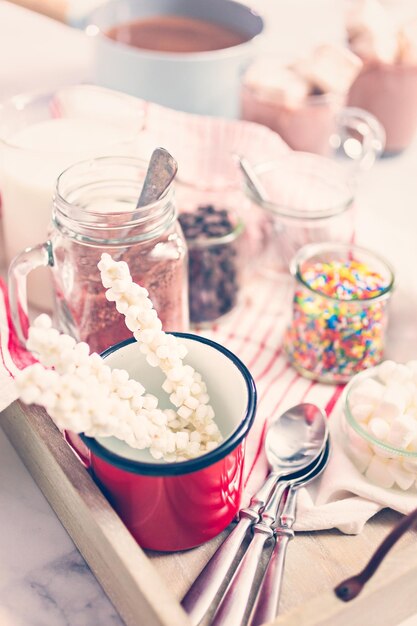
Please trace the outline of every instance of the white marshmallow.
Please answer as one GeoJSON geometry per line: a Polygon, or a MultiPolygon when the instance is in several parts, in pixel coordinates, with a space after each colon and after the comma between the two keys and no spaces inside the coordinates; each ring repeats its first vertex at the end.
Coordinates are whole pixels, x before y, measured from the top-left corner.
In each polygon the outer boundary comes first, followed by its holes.
{"type": "Polygon", "coordinates": [[[350,4],[350,9],[347,13],[346,18],[346,24],[351,50],[363,59],[367,61],[378,61],[386,63],[393,63],[399,52],[399,43],[397,26],[393,22],[392,18],[377,0],[356,0],[350,4]]]}
{"type": "Polygon", "coordinates": [[[298,108],[302,103],[309,93],[310,87],[307,81],[290,69],[285,67],[273,60],[269,59],[260,59],[249,67],[244,78],[244,84],[250,88],[255,90],[258,96],[266,100],[272,100],[276,103],[291,108],[298,108]]]}
{"type": "Polygon", "coordinates": [[[350,445],[349,449],[354,461],[360,472],[364,473],[374,455],[367,442],[361,437],[350,427],[348,431],[348,436],[350,441],[350,445]]]}
{"type": "Polygon", "coordinates": [[[407,457],[402,463],[403,466],[405,470],[416,475],[417,473],[417,459],[415,459],[407,457]]]}
{"type": "Polygon", "coordinates": [[[388,14],[387,12],[378,0],[351,0],[347,6],[345,21],[347,30],[351,34],[375,28],[384,28],[389,23],[388,14]]]}
{"type": "Polygon", "coordinates": [[[412,438],[407,447],[407,450],[411,452],[417,452],[417,435],[412,438]]]}
{"type": "Polygon", "coordinates": [[[385,448],[381,445],[375,444],[371,444],[371,447],[375,455],[383,459],[392,459],[393,455],[393,453],[385,448]]]}
{"type": "Polygon", "coordinates": [[[385,441],[390,431],[390,427],[387,421],[377,417],[370,419],[368,426],[369,432],[380,441],[385,441]]]}
{"type": "Polygon", "coordinates": [[[215,416],[214,409],[213,410],[212,406],[208,405],[207,408],[206,420],[213,420],[215,416]]]}
{"type": "Polygon", "coordinates": [[[406,364],[409,369],[413,374],[417,374],[417,360],[412,360],[406,363],[406,364]]]}
{"type": "Polygon", "coordinates": [[[397,365],[394,361],[390,360],[386,360],[377,366],[377,375],[379,380],[386,385],[389,384],[391,375],[395,370],[397,365]]]}
{"type": "Polygon", "coordinates": [[[417,408],[417,386],[413,379],[404,385],[405,389],[406,397],[406,412],[408,409],[417,408]]]}
{"type": "Polygon", "coordinates": [[[373,378],[366,378],[355,385],[355,386],[351,391],[349,395],[350,401],[352,406],[360,404],[377,406],[383,396],[386,387],[373,378]]]}
{"type": "Polygon", "coordinates": [[[184,404],[186,406],[193,410],[195,410],[198,408],[199,404],[199,403],[198,399],[191,396],[189,396],[189,397],[185,399],[184,404]]]}
{"type": "Polygon", "coordinates": [[[406,415],[401,415],[392,422],[391,428],[387,438],[387,443],[392,446],[398,448],[406,448],[417,435],[417,423],[413,418],[406,415]]]}
{"type": "Polygon", "coordinates": [[[175,440],[176,448],[179,450],[186,450],[189,443],[190,438],[189,437],[189,433],[186,431],[182,431],[178,433],[176,433],[175,440]]]}
{"type": "Polygon", "coordinates": [[[367,423],[371,417],[375,407],[371,404],[358,404],[350,407],[351,412],[356,421],[360,423],[367,423]]]}
{"type": "Polygon", "coordinates": [[[387,386],[383,396],[381,404],[387,404],[391,405],[397,409],[400,413],[404,412],[409,403],[410,398],[410,394],[407,385],[398,383],[392,382],[387,386]]]}
{"type": "Polygon", "coordinates": [[[182,381],[183,373],[182,369],[184,369],[180,366],[168,370],[167,374],[167,378],[171,381],[177,383],[182,381]]]}
{"type": "Polygon", "coordinates": [[[394,484],[394,477],[389,465],[388,461],[382,459],[377,456],[374,456],[371,461],[367,469],[365,474],[368,479],[372,482],[381,487],[386,488],[391,488],[394,484]]]}
{"type": "Polygon", "coordinates": [[[405,415],[415,420],[417,424],[417,407],[413,405],[410,406],[408,406],[405,412],[405,415]]]}
{"type": "Polygon", "coordinates": [[[415,481],[415,474],[407,471],[402,465],[399,460],[393,460],[389,462],[389,467],[391,472],[394,477],[396,483],[402,490],[406,490],[410,489],[413,485],[415,481]]]}
{"type": "Polygon", "coordinates": [[[391,422],[401,416],[402,412],[399,403],[382,401],[375,409],[374,416],[378,417],[387,421],[391,422]]]}
{"type": "Polygon", "coordinates": [[[309,59],[296,63],[295,68],[299,74],[313,85],[317,87],[326,93],[331,93],[343,95],[347,93],[351,85],[359,73],[363,64],[360,58],[346,47],[332,44],[323,44],[315,49],[309,59]]]}
{"type": "Polygon", "coordinates": [[[193,411],[184,405],[180,407],[177,412],[180,417],[184,419],[189,419],[191,416],[193,412],[193,411]]]}
{"type": "Polygon", "coordinates": [[[391,374],[390,379],[388,382],[389,384],[396,383],[403,384],[407,382],[412,380],[413,374],[410,369],[406,365],[398,363],[395,368],[391,374]]]}

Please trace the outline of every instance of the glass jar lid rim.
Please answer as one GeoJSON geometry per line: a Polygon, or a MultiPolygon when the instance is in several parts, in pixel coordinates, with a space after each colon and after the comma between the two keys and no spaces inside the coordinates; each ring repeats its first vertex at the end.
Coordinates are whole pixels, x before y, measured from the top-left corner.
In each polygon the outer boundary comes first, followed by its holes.
{"type": "MultiPolygon", "coordinates": [[[[81,83],[79,84],[67,85],[57,89],[38,89],[31,91],[23,92],[12,96],[4,100],[0,104],[0,112],[8,107],[12,107],[16,110],[21,110],[32,103],[42,98],[52,98],[57,92],[62,93],[73,90],[75,91],[94,92],[98,93],[108,91],[105,97],[120,101],[123,105],[132,109],[139,120],[144,120],[145,110],[137,106],[133,110],[134,98],[128,94],[120,92],[109,90],[98,85],[81,83]]],[[[61,154],[61,152],[52,149],[38,148],[32,148],[24,146],[20,146],[4,136],[0,135],[0,144],[9,149],[35,155],[40,154],[51,156],[61,154]]],[[[83,116],[69,115],[57,119],[78,119],[87,120],[91,118],[83,116]]],[[[131,139],[131,128],[123,133],[122,142],[131,139]]],[[[68,155],[73,154],[79,158],[79,150],[74,150],[64,153],[68,155]]]]}
{"type": "MultiPolygon", "coordinates": [[[[342,187],[346,190],[345,197],[340,201],[324,208],[316,209],[293,208],[284,203],[278,203],[268,200],[261,200],[255,194],[248,184],[244,183],[246,192],[253,201],[263,208],[277,216],[289,219],[301,219],[316,220],[333,217],[342,213],[353,205],[354,197],[354,189],[346,180],[338,185],[342,187]]],[[[321,161],[319,160],[329,161],[329,165],[333,167],[338,167],[337,164],[323,156],[301,151],[296,152],[291,150],[288,154],[282,156],[278,159],[270,160],[253,166],[255,173],[260,174],[282,168],[286,158],[295,159],[304,158],[310,160],[321,161]]]]}
{"type": "Polygon", "coordinates": [[[234,227],[227,234],[219,236],[210,237],[206,237],[186,238],[187,244],[191,247],[199,247],[203,248],[215,245],[223,245],[235,241],[237,237],[241,235],[245,228],[244,221],[239,217],[234,227]]]}
{"type": "Polygon", "coordinates": [[[395,283],[395,276],[394,271],[389,263],[380,255],[364,247],[353,244],[348,244],[329,242],[323,242],[315,244],[308,244],[302,247],[295,255],[290,263],[290,270],[292,275],[299,280],[301,284],[314,294],[320,296],[325,299],[346,304],[354,303],[359,305],[377,301],[386,298],[393,290],[395,283]],[[329,252],[339,250],[345,252],[352,251],[353,253],[366,254],[372,257],[379,263],[385,267],[389,274],[389,279],[386,286],[380,290],[377,294],[367,298],[347,299],[342,299],[336,296],[329,295],[311,286],[304,278],[303,273],[300,269],[301,263],[311,257],[317,255],[321,252],[329,252]]]}
{"type": "MultiPolygon", "coordinates": [[[[58,176],[55,187],[54,199],[59,199],[60,204],[66,209],[70,211],[77,207],[78,211],[81,208],[67,200],[62,193],[60,187],[65,177],[79,169],[95,163],[99,165],[111,164],[112,162],[120,165],[135,166],[142,168],[146,172],[148,164],[146,160],[137,157],[127,156],[101,156],[79,161],[70,165],[58,176]]],[[[159,199],[136,210],[149,211],[159,206],[173,194],[173,184],[173,180],[159,199]]],[[[109,217],[119,217],[125,214],[132,213],[132,208],[124,212],[122,211],[106,211],[105,215],[109,217]]],[[[89,216],[98,218],[103,217],[104,213],[100,211],[94,211],[90,210],[85,211],[89,216]]],[[[138,199],[140,194],[140,189],[139,182],[138,187],[138,199]]],[[[72,216],[67,213],[68,218],[72,216]]]]}

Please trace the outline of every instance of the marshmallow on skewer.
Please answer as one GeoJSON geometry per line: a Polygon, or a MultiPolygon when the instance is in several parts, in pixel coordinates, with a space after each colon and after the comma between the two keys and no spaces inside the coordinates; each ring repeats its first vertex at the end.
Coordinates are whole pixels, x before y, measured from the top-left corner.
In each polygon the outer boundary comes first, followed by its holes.
{"type": "Polygon", "coordinates": [[[172,403],[177,409],[175,419],[167,424],[175,431],[180,430],[198,431],[202,440],[190,442],[190,449],[205,451],[205,446],[210,442],[221,442],[222,436],[214,420],[214,411],[210,404],[206,386],[200,374],[183,361],[188,351],[175,335],[165,333],[162,329],[162,324],[150,299],[147,290],[133,283],[127,263],[114,261],[109,254],[103,254],[98,265],[101,275],[103,285],[107,288],[106,297],[109,301],[114,302],[117,310],[125,316],[126,325],[139,343],[139,348],[146,357],[147,362],[153,367],[159,367],[166,377],[162,387],[169,396],[172,403]]]}
{"type": "Polygon", "coordinates": [[[162,332],[161,325],[146,291],[132,283],[127,265],[111,261],[102,279],[111,286],[108,291],[130,321],[140,319],[141,331],[146,339],[142,347],[151,365],[161,367],[167,376],[165,387],[169,386],[170,396],[178,410],[158,408],[158,399],[145,391],[144,387],[136,380],[130,379],[127,370],[110,369],[98,354],[90,354],[88,345],[58,332],[47,315],[39,316],[29,330],[28,347],[40,361],[20,372],[16,379],[16,385],[21,398],[25,403],[36,403],[44,407],[60,429],[84,433],[90,436],[114,436],[136,449],[148,449],[153,457],[171,462],[192,458],[213,449],[221,440],[221,434],[214,420],[214,411],[210,405],[206,386],[201,377],[193,368],[181,362],[187,351],[177,339],[162,332]]]}

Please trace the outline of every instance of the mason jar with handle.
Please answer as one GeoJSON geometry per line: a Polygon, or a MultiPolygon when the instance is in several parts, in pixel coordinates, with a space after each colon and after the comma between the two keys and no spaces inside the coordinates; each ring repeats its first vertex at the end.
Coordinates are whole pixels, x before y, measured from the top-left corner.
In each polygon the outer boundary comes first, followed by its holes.
{"type": "Polygon", "coordinates": [[[26,249],[12,260],[9,271],[9,291],[12,319],[21,342],[25,343],[26,297],[26,276],[37,267],[51,266],[53,278],[56,316],[59,328],[80,340],[88,343],[92,351],[99,352],[132,335],[125,325],[123,316],[118,313],[113,304],[107,301],[97,265],[103,252],[108,252],[117,260],[127,261],[134,281],[147,289],[166,331],[183,331],[188,329],[187,258],[186,244],[177,217],[172,184],[158,201],[140,208],[135,207],[146,173],[147,163],[132,157],[102,157],[75,164],[63,172],[58,178],[52,208],[52,218],[48,241],[35,247],[26,249]]]}
{"type": "Polygon", "coordinates": [[[342,155],[362,168],[368,168],[383,151],[385,146],[385,132],[383,127],[375,116],[361,108],[344,106],[345,98],[339,94],[327,93],[309,95],[295,105],[288,105],[268,92],[244,81],[241,92],[241,119],[262,124],[277,132],[293,150],[316,153],[325,156],[342,155]]]}

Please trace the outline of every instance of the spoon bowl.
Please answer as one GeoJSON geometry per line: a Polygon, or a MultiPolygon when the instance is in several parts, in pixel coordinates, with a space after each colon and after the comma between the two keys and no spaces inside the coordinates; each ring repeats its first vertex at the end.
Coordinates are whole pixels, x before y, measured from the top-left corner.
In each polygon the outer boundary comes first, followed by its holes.
{"type": "Polygon", "coordinates": [[[158,146],[153,152],[150,159],[144,183],[137,203],[136,208],[142,207],[157,201],[165,192],[171,184],[175,177],[178,169],[178,165],[176,161],[168,151],[158,146]]]}
{"type": "Polygon", "coordinates": [[[328,436],[327,418],[325,412],[314,404],[304,403],[295,406],[287,410],[276,420],[271,423],[268,429],[265,441],[265,449],[268,462],[272,471],[281,476],[288,476],[299,472],[314,462],[324,450],[328,436]]]}
{"type": "Polygon", "coordinates": [[[322,451],[317,459],[308,467],[308,471],[299,476],[292,479],[287,483],[289,490],[295,491],[302,487],[306,486],[321,475],[327,466],[330,456],[330,438],[328,438],[322,451]]]}
{"type": "Polygon", "coordinates": [[[265,441],[265,451],[271,472],[264,484],[251,500],[249,509],[258,513],[268,500],[278,481],[300,478],[313,466],[325,447],[328,437],[327,417],[324,411],[312,403],[303,403],[290,408],[269,425],[265,441]]]}

